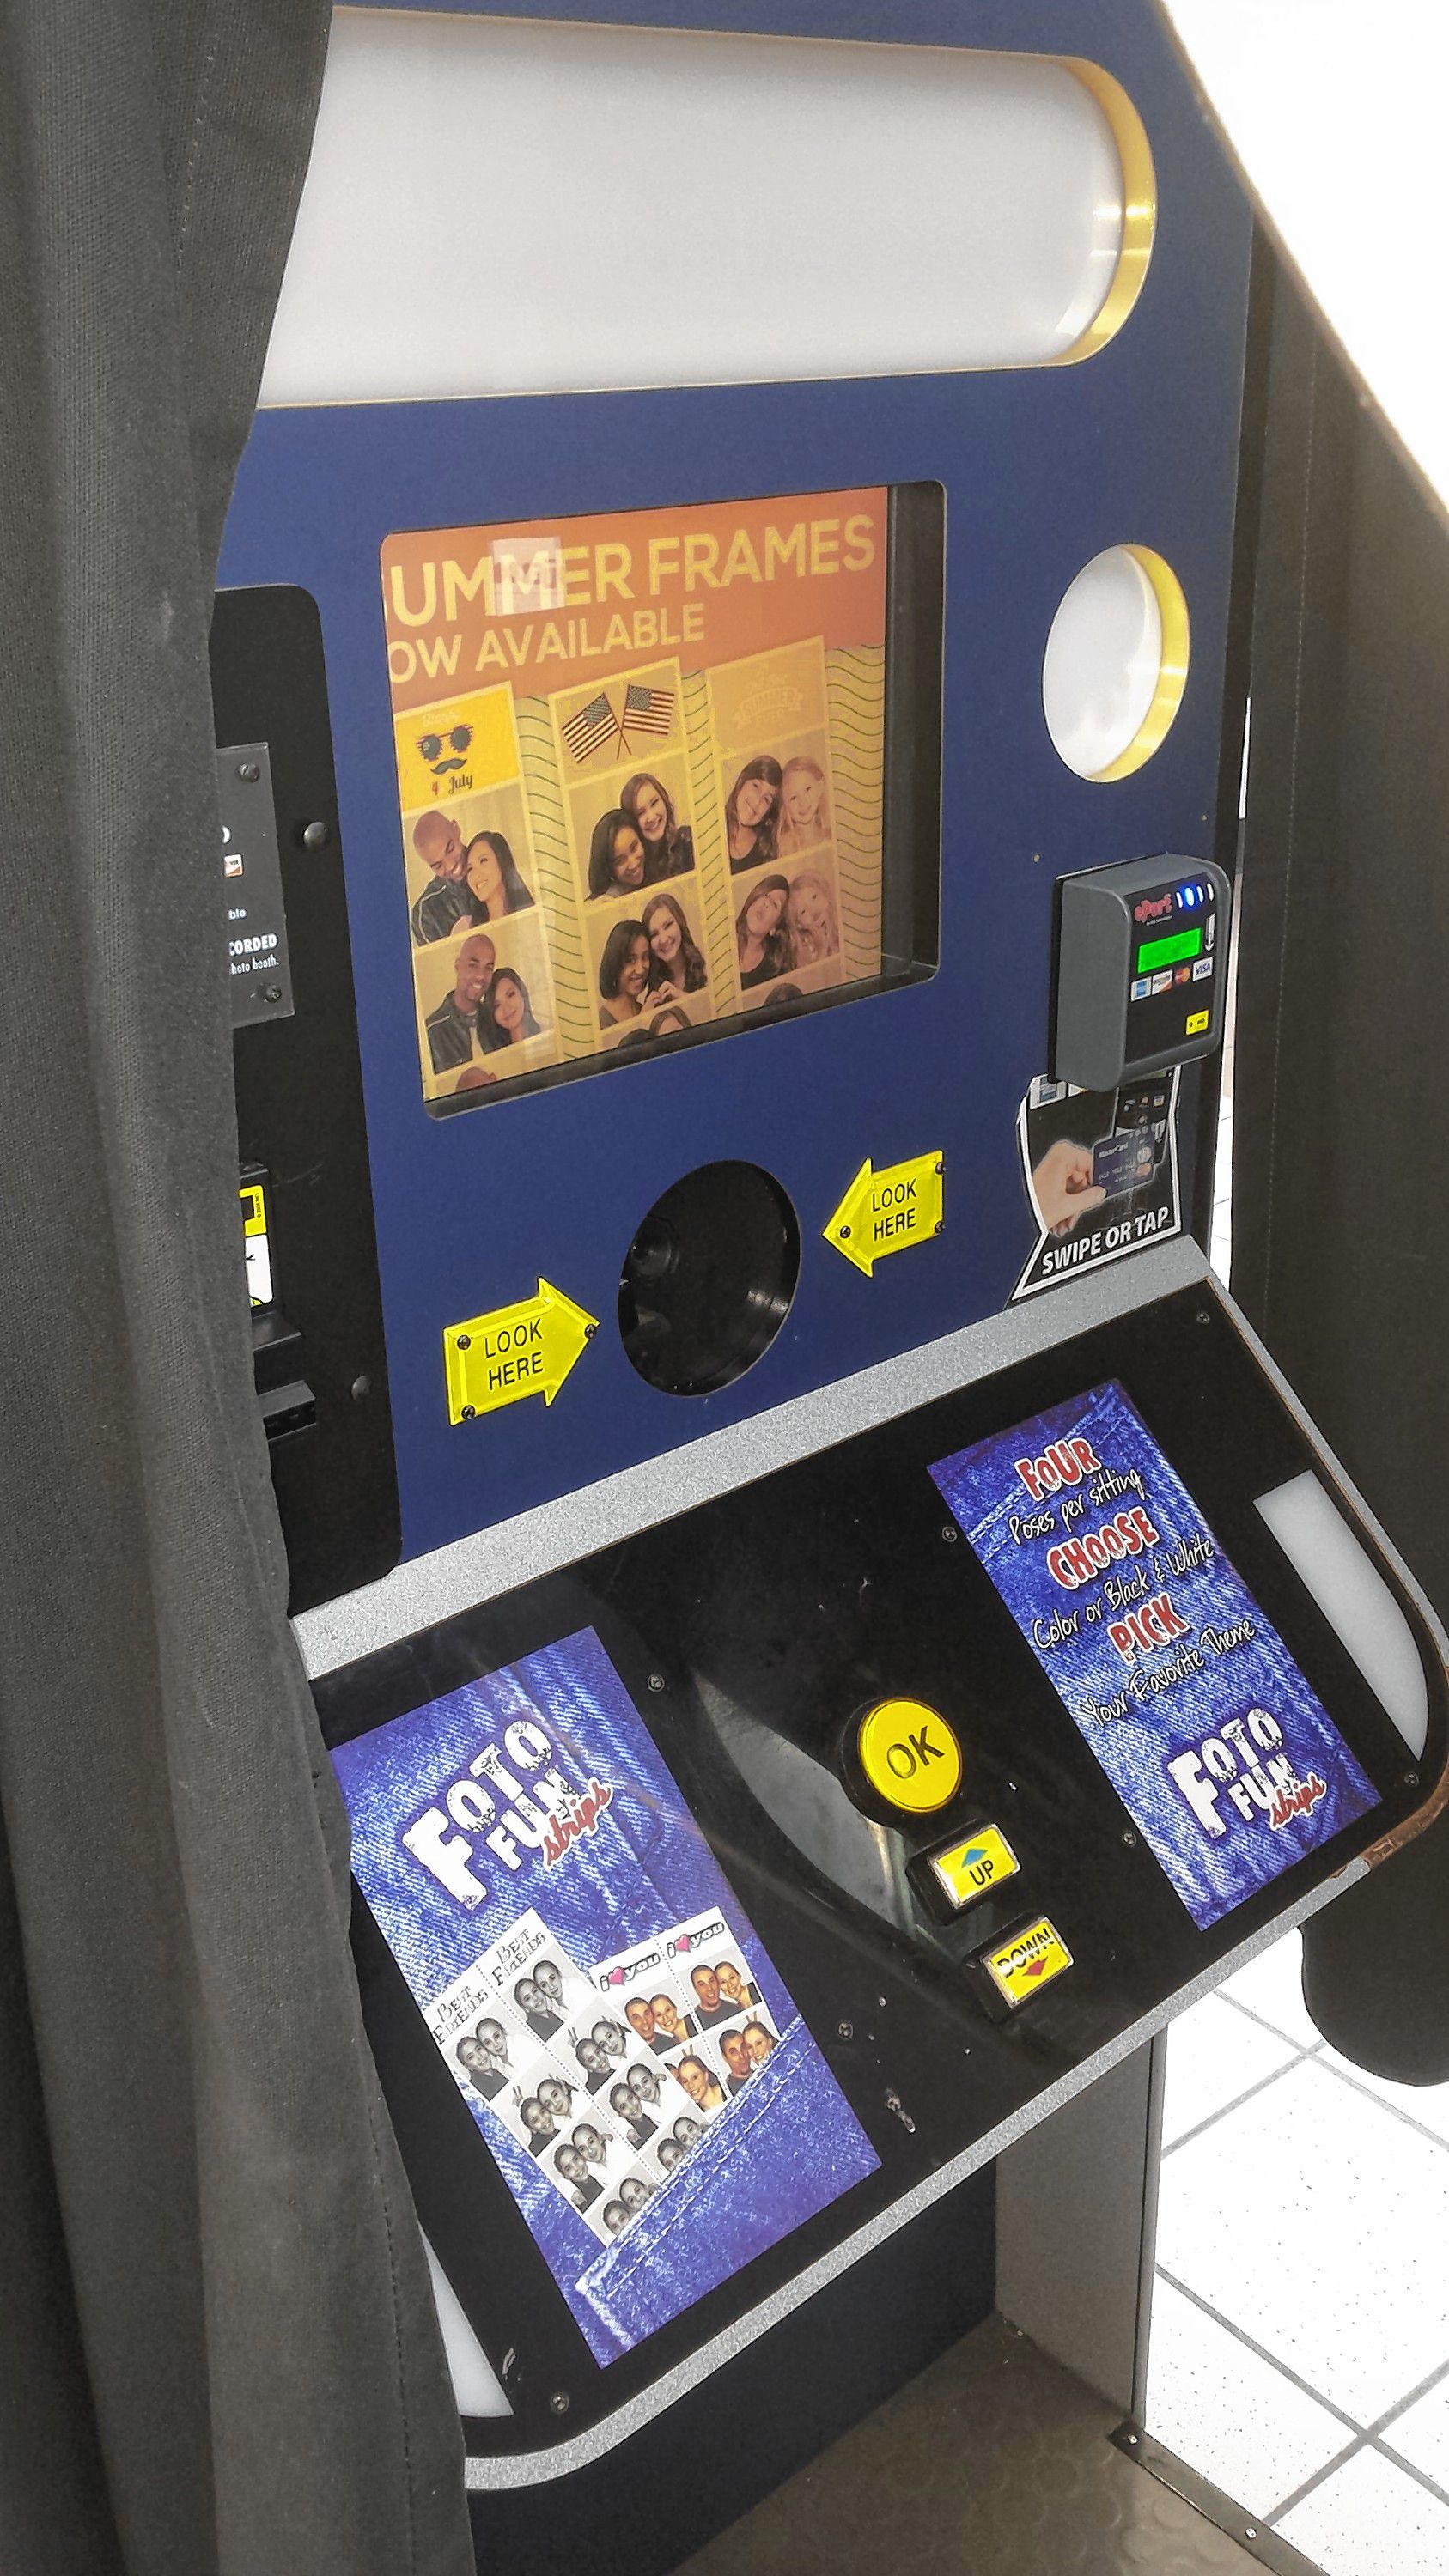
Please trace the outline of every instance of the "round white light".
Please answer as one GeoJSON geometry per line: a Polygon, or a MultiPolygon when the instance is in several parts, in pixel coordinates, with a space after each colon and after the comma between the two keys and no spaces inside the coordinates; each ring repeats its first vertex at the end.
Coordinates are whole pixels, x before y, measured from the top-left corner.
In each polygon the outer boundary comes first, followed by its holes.
{"type": "Polygon", "coordinates": [[[1163,559],[1144,547],[1117,544],[1094,557],[1072,580],[1053,618],[1044,656],[1042,683],[1044,713],[1052,742],[1064,762],[1082,778],[1101,782],[1126,776],[1150,758],[1167,732],[1181,702],[1188,664],[1188,618],[1181,587],[1163,559]]]}

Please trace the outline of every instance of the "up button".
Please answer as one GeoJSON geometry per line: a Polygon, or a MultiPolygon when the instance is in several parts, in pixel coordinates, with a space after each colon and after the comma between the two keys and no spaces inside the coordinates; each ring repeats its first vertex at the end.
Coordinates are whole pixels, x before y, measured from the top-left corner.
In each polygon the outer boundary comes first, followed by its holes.
{"type": "Polygon", "coordinates": [[[962,1781],[962,1752],[955,1733],[937,1711],[914,1699],[892,1698],[873,1705],[859,1722],[856,1749],[860,1767],[869,1786],[881,1800],[906,1813],[922,1815],[937,1812],[955,1798],[962,1781]]]}

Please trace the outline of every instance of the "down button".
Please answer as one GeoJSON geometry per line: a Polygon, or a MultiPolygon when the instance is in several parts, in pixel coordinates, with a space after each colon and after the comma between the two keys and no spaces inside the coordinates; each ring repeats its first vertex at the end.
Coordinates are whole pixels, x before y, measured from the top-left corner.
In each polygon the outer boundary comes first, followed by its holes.
{"type": "Polygon", "coordinates": [[[857,1739],[857,1756],[868,1784],[880,1798],[903,1812],[917,1814],[933,1813],[949,1804],[961,1787],[962,1751],[954,1731],[936,1710],[912,1698],[893,1698],[876,1703],[861,1719],[857,1739]]]}

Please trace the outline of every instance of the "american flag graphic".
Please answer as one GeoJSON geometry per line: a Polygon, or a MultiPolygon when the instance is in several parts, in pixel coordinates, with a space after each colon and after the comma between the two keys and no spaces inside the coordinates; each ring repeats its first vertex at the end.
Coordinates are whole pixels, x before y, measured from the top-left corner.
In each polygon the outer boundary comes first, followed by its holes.
{"type": "Polygon", "coordinates": [[[623,715],[620,725],[621,740],[632,730],[658,735],[668,734],[672,721],[674,692],[631,684],[626,689],[623,715]]]}
{"type": "Polygon", "coordinates": [[[580,763],[591,757],[601,744],[619,730],[618,722],[606,694],[602,692],[573,715],[562,729],[564,741],[574,761],[580,763]]]}

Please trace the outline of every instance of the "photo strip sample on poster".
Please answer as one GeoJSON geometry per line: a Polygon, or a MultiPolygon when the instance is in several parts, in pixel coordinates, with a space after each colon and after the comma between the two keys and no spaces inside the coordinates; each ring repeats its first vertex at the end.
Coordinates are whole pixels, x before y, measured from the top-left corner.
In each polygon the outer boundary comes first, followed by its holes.
{"type": "Polygon", "coordinates": [[[355,1881],[398,1962],[439,2054],[594,2357],[603,2364],[634,2348],[878,2170],[878,2158],[773,1960],[713,1854],[598,1635],[587,1629],[394,1718],[333,1751],[350,1819],[355,1881]]]}
{"type": "Polygon", "coordinates": [[[487,1100],[544,1071],[655,1052],[683,1033],[746,1023],[749,1015],[881,976],[890,494],[880,487],[769,500],[392,535],[381,557],[406,903],[423,1096],[435,1111],[487,1100]]]}

